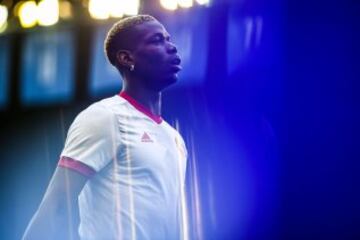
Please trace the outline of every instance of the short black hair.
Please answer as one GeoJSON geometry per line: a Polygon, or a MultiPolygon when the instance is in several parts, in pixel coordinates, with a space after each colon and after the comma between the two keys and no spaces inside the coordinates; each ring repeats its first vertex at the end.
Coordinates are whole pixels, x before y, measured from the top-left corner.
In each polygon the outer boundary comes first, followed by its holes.
{"type": "Polygon", "coordinates": [[[125,33],[130,29],[137,25],[141,24],[145,22],[153,21],[157,21],[153,16],[147,15],[137,15],[135,16],[127,17],[120,20],[113,25],[108,32],[106,38],[104,42],[104,50],[108,60],[113,66],[117,67],[116,64],[116,53],[120,50],[125,48],[121,44],[121,38],[124,37],[125,33]]]}

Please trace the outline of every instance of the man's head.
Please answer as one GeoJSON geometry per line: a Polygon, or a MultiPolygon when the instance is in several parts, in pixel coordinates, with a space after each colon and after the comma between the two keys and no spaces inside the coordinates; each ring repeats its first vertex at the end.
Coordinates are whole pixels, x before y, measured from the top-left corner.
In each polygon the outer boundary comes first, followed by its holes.
{"type": "Polygon", "coordinates": [[[138,15],[123,19],[114,24],[108,33],[105,42],[105,52],[111,64],[117,67],[126,81],[132,81],[128,79],[138,79],[138,83],[127,83],[130,84],[143,84],[143,86],[152,90],[159,91],[177,81],[177,72],[181,69],[180,65],[180,59],[177,54],[177,50],[173,43],[170,42],[170,37],[163,25],[153,17],[148,15],[138,15]]]}

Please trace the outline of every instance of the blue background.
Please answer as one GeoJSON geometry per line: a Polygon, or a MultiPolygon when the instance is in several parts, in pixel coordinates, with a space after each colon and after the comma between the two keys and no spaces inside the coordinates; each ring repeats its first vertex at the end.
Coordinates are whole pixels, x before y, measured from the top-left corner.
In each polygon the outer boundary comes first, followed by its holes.
{"type": "Polygon", "coordinates": [[[74,47],[73,36],[70,31],[62,30],[57,31],[48,31],[29,33],[24,40],[24,48],[21,65],[21,100],[24,105],[47,105],[53,103],[69,102],[73,98],[74,88],[74,47]]]}
{"type": "Polygon", "coordinates": [[[10,48],[10,39],[7,37],[1,37],[0,40],[0,67],[1,65],[2,69],[0,72],[0,109],[4,109],[6,108],[9,101],[8,97],[9,97],[8,91],[9,92],[8,86],[9,88],[9,74],[10,62],[11,60],[9,52],[10,48]]]}

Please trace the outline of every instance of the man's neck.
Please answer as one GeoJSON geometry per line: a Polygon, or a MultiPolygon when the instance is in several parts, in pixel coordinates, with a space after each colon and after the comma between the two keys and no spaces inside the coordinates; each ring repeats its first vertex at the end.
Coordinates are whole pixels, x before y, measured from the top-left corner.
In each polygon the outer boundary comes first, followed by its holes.
{"type": "Polygon", "coordinates": [[[136,87],[124,86],[122,90],[124,92],[134,99],[139,103],[148,109],[152,114],[157,115],[161,115],[161,92],[150,91],[150,90],[144,88],[138,87],[136,87]]]}

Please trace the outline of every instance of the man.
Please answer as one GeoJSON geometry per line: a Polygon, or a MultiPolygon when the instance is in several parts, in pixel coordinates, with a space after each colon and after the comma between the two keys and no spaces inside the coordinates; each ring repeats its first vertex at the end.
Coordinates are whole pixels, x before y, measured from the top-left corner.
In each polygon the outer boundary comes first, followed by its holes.
{"type": "Polygon", "coordinates": [[[160,117],[161,91],[177,81],[177,72],[181,69],[176,47],[170,42],[169,35],[161,23],[149,15],[139,15],[119,20],[110,30],[105,41],[105,51],[109,61],[118,69],[124,79],[122,91],[117,95],[94,103],[78,115],[69,129],[65,145],[57,168],[41,203],[25,232],[23,239],[111,239],[176,239],[185,238],[184,228],[183,191],[187,154],[184,142],[179,133],[160,117]],[[80,217],[79,226],[74,219],[78,212],[80,217]]]}

